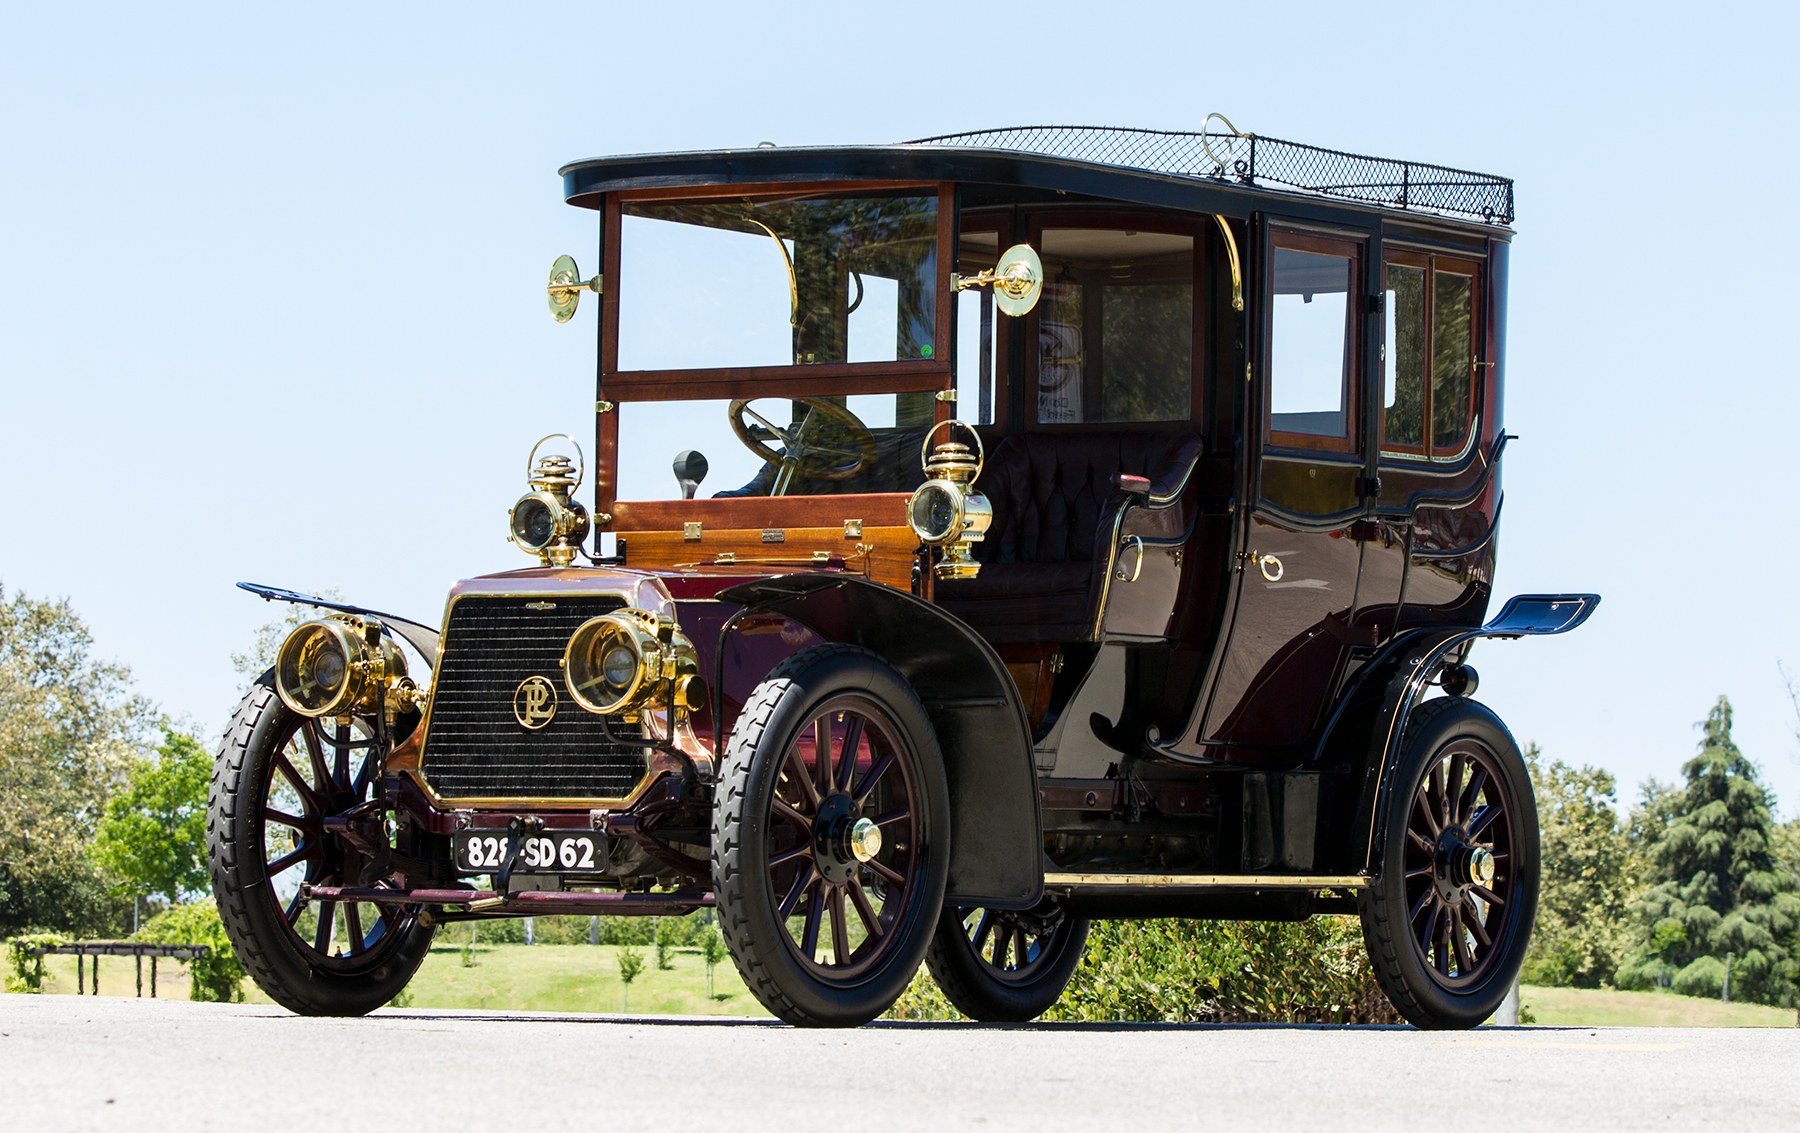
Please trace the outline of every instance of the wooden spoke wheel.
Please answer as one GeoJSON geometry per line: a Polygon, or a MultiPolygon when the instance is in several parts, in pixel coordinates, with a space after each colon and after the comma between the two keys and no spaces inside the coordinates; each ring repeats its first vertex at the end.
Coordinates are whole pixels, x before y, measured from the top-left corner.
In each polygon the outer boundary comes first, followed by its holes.
{"type": "Polygon", "coordinates": [[[1534,919],[1539,884],[1538,825],[1528,773],[1514,741],[1497,718],[1482,705],[1460,698],[1446,698],[1422,704],[1410,721],[1387,797],[1380,871],[1363,904],[1364,931],[1378,977],[1398,1010],[1420,1027],[1470,1027],[1493,1014],[1517,977],[1534,919]]]}
{"type": "Polygon", "coordinates": [[[381,858],[391,839],[386,813],[371,799],[380,757],[371,723],[302,717],[287,709],[264,678],[245,695],[216,763],[209,837],[211,872],[224,926],[248,972],[271,998],[300,1014],[359,1015],[386,1003],[403,988],[426,954],[433,931],[414,907],[385,903],[337,901],[310,897],[309,887],[355,887],[385,884],[381,858]]]}
{"type": "Polygon", "coordinates": [[[1051,903],[1026,912],[962,907],[948,910],[940,922],[927,958],[932,976],[948,999],[965,1015],[986,1022],[1024,1022],[1045,1013],[1061,995],[1081,957],[1089,928],[1087,920],[1066,915],[1051,903]]]}
{"type": "Polygon", "coordinates": [[[947,872],[948,801],[939,749],[922,705],[903,679],[874,655],[849,645],[805,650],[777,668],[749,698],[724,755],[713,835],[713,867],[722,928],[741,974],[762,1003],[778,1016],[801,1025],[857,1025],[881,1013],[898,997],[919,965],[942,904],[947,872]]]}

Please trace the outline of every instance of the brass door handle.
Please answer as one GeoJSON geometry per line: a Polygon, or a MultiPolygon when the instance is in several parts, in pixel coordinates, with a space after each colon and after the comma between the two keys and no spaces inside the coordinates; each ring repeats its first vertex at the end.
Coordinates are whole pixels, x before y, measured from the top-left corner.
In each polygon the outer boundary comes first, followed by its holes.
{"type": "Polygon", "coordinates": [[[1258,551],[1253,550],[1247,553],[1239,553],[1239,559],[1256,564],[1265,580],[1272,583],[1280,581],[1284,575],[1284,567],[1280,559],[1271,554],[1264,554],[1258,551]]]}
{"type": "Polygon", "coordinates": [[[1120,582],[1133,583],[1138,580],[1143,565],[1144,553],[1143,541],[1141,537],[1135,535],[1129,537],[1125,542],[1124,548],[1120,552],[1120,561],[1115,569],[1114,578],[1120,582]],[[1122,560],[1123,554],[1134,547],[1138,555],[1128,575],[1122,560]]]}

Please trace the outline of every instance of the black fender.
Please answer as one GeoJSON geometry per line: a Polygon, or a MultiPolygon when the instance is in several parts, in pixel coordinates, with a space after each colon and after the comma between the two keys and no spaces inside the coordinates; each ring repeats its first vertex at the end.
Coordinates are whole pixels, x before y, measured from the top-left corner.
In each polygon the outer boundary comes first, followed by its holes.
{"type": "Polygon", "coordinates": [[[1027,909],[1043,897],[1042,820],[1027,717],[1016,686],[994,649],[964,623],[935,606],[894,588],[839,574],[797,574],[766,579],[724,590],[719,597],[754,611],[771,611],[807,627],[825,640],[860,645],[886,660],[914,687],[928,711],[944,754],[951,804],[951,837],[948,898],[954,904],[1027,909]]]}
{"type": "Polygon", "coordinates": [[[1336,829],[1327,842],[1335,859],[1328,867],[1347,872],[1374,872],[1380,861],[1376,851],[1384,832],[1376,828],[1392,783],[1388,772],[1398,758],[1407,723],[1433,679],[1451,657],[1479,637],[1506,639],[1559,634],[1583,625],[1601,600],[1592,594],[1518,595],[1508,600],[1498,614],[1480,627],[1435,627],[1406,632],[1381,651],[1356,674],[1326,726],[1315,755],[1324,766],[1345,767],[1356,785],[1356,807],[1337,816],[1336,829]]]}
{"type": "Polygon", "coordinates": [[[434,671],[440,656],[439,631],[412,620],[350,604],[258,583],[238,582],[238,587],[268,600],[280,601],[339,611],[364,617],[380,622],[388,631],[404,640],[416,650],[434,671]]]}

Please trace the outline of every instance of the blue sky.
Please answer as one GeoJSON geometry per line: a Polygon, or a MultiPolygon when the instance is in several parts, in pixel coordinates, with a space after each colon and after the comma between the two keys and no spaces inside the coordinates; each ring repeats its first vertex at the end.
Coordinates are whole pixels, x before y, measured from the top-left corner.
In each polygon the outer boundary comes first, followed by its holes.
{"type": "Polygon", "coordinates": [[[353,600],[434,621],[452,580],[525,562],[502,536],[528,447],[543,433],[591,431],[593,313],[561,328],[545,315],[541,281],[557,252],[592,259],[592,214],[562,205],[556,168],[581,156],[732,145],[879,142],[995,125],[1056,122],[1192,129],[1216,109],[1245,131],[1500,173],[1517,179],[1519,210],[1512,268],[1506,493],[1498,590],[1596,589],[1606,603],[1576,635],[1478,649],[1483,699],[1551,755],[1613,769],[1628,802],[1645,776],[1675,777],[1715,696],[1734,698],[1738,739],[1780,794],[1784,816],[1800,814],[1800,746],[1778,663],[1800,670],[1793,471],[1800,392],[1785,264],[1800,262],[1783,198],[1795,183],[1794,16],[1778,5],[1421,6],[1156,4],[979,6],[688,5],[678,8],[466,5],[6,6],[0,13],[0,580],[8,590],[71,598],[105,654],[132,666],[140,690],[212,734],[239,695],[229,657],[276,611],[231,588],[239,578],[338,589],[353,600]]]}

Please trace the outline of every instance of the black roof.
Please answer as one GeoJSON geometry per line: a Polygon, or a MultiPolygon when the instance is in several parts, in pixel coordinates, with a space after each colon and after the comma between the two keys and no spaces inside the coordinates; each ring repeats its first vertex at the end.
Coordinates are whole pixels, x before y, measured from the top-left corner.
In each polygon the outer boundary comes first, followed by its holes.
{"type": "Polygon", "coordinates": [[[941,135],[888,146],[780,147],[624,156],[573,162],[560,170],[568,202],[595,208],[600,194],[613,189],[715,184],[851,180],[946,181],[1010,185],[1237,215],[1265,206],[1271,193],[1406,213],[1451,218],[1503,229],[1515,218],[1512,180],[1433,164],[1373,157],[1236,132],[1183,132],[1072,126],[1036,126],[941,135]]]}

